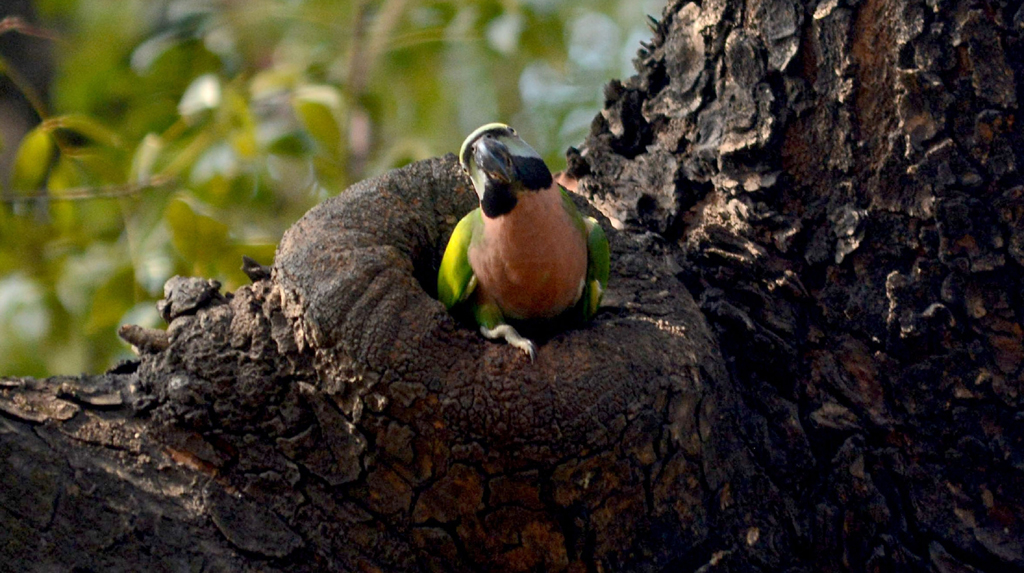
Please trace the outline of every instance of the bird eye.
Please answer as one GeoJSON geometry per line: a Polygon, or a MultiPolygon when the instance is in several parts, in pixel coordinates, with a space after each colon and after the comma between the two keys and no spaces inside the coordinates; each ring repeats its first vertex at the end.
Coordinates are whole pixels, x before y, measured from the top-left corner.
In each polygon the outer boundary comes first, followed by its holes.
{"type": "Polygon", "coordinates": [[[516,130],[513,128],[509,127],[509,131],[511,135],[515,136],[516,134],[516,130]]]}

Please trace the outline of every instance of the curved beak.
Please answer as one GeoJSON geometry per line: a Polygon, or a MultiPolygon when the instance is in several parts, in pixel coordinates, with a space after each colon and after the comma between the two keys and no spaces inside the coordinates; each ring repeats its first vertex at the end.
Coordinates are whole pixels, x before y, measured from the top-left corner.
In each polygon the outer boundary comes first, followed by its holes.
{"type": "Polygon", "coordinates": [[[511,154],[506,146],[498,140],[491,138],[481,138],[474,146],[474,159],[477,166],[491,179],[506,183],[511,181],[514,172],[511,154]]]}

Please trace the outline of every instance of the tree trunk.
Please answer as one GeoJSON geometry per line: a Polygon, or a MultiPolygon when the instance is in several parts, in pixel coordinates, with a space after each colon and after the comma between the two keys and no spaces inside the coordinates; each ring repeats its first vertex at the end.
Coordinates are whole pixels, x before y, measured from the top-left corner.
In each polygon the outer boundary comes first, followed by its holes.
{"type": "Polygon", "coordinates": [[[250,268],[255,284],[223,296],[213,280],[173,279],[161,307],[168,333],[126,329],[141,357],[102,376],[0,381],[0,564],[13,570],[508,571],[1024,571],[1024,414],[1021,409],[1024,240],[1024,136],[1013,125],[1024,78],[1024,11],[1018,3],[869,0],[801,5],[793,0],[671,2],[630,82],[609,85],[606,106],[580,150],[570,150],[568,180],[603,213],[612,247],[612,278],[603,308],[591,325],[543,337],[536,362],[452,319],[433,297],[436,266],[455,221],[474,206],[475,196],[452,156],[418,163],[359,184],[307,213],[283,238],[272,271],[250,268]]]}

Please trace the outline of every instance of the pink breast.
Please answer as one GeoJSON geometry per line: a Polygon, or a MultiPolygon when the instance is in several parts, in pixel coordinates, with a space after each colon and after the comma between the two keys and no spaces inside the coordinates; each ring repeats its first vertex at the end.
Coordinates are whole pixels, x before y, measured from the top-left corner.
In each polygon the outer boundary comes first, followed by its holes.
{"type": "Polygon", "coordinates": [[[587,259],[586,244],[581,230],[571,222],[561,205],[561,196],[556,186],[553,190],[523,194],[514,210],[509,214],[493,219],[485,218],[483,235],[469,251],[470,261],[478,280],[477,295],[481,301],[494,301],[508,318],[525,319],[554,317],[573,305],[578,299],[586,271],[587,259]]]}

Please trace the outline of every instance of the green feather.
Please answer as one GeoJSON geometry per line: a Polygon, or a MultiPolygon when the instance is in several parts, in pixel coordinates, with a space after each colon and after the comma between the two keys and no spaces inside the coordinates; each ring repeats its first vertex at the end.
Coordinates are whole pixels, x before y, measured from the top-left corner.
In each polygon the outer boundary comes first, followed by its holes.
{"type": "Polygon", "coordinates": [[[581,233],[586,235],[588,247],[588,261],[587,274],[583,292],[580,300],[574,308],[574,312],[581,313],[584,320],[589,320],[596,314],[608,282],[610,262],[610,254],[608,241],[603,230],[594,218],[582,216],[565,188],[560,186],[563,199],[563,206],[581,233]]]}
{"type": "Polygon", "coordinates": [[[505,323],[505,318],[500,308],[496,304],[490,303],[485,304],[474,304],[473,307],[474,318],[478,325],[491,330],[497,326],[505,323]]]}
{"type": "Polygon", "coordinates": [[[470,297],[476,285],[475,275],[469,261],[469,247],[475,231],[483,225],[481,211],[478,207],[469,213],[458,223],[453,232],[445,251],[438,274],[438,299],[449,309],[470,297]]]}
{"type": "Polygon", "coordinates": [[[602,228],[594,218],[587,217],[585,221],[588,232],[588,261],[587,276],[583,296],[583,315],[585,320],[589,320],[596,314],[608,282],[610,265],[610,253],[608,241],[602,228]]]}

